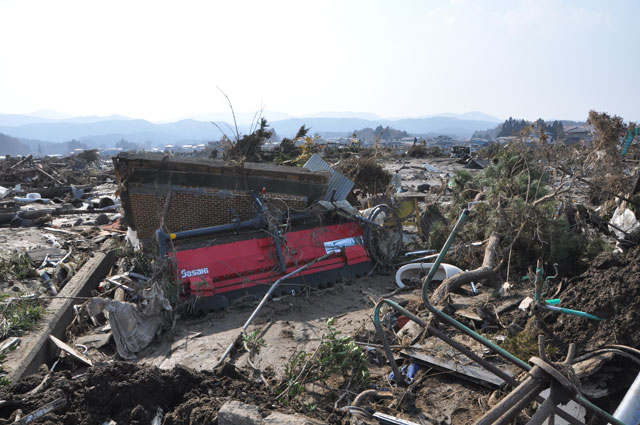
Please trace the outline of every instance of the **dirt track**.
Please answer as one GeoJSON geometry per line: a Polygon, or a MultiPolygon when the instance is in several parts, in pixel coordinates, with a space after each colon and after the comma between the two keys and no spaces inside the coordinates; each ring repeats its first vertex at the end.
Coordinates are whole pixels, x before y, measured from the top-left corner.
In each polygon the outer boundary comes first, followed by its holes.
{"type": "MultiPolygon", "coordinates": [[[[260,370],[268,369],[279,375],[284,371],[284,367],[291,355],[297,350],[313,351],[326,331],[326,321],[330,318],[336,318],[336,326],[345,334],[357,334],[359,330],[372,327],[370,316],[375,300],[381,295],[393,291],[396,287],[392,276],[377,275],[358,279],[350,283],[338,285],[327,289],[269,302],[249,328],[248,333],[257,331],[265,343],[254,363],[260,370]]],[[[176,336],[153,344],[139,355],[141,363],[157,366],[164,369],[173,367],[178,364],[200,370],[213,369],[230,343],[234,341],[244,323],[251,314],[256,304],[247,304],[218,314],[212,314],[201,320],[186,319],[178,324],[176,336]]],[[[238,367],[246,366],[246,354],[239,353],[234,359],[238,367]]]]}

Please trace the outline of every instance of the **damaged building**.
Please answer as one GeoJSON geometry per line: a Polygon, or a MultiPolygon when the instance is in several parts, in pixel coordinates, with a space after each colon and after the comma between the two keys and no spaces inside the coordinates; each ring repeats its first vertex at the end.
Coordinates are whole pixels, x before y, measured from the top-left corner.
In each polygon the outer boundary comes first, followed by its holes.
{"type": "Polygon", "coordinates": [[[252,219],[256,213],[252,193],[260,193],[266,199],[279,201],[292,210],[302,210],[321,197],[331,174],[325,171],[312,172],[304,168],[257,163],[234,163],[190,157],[170,156],[159,154],[132,154],[122,153],[113,159],[127,225],[136,230],[141,241],[148,244],[153,238],[153,233],[163,225],[168,232],[178,232],[252,219]]]}

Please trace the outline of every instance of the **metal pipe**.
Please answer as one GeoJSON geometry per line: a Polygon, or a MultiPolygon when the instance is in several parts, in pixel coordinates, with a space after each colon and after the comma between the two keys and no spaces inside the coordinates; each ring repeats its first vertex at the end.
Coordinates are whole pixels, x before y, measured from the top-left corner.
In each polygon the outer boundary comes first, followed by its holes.
{"type": "Polygon", "coordinates": [[[427,325],[423,321],[404,309],[391,300],[381,299],[376,305],[374,311],[374,326],[383,346],[384,351],[394,374],[396,382],[401,385],[405,385],[406,383],[402,374],[396,362],[385,334],[380,322],[380,310],[383,304],[387,304],[398,311],[405,310],[406,313],[409,313],[408,317],[423,327],[427,325]]]}
{"type": "Polygon", "coordinates": [[[552,413],[555,406],[557,402],[556,398],[553,393],[554,391],[552,384],[552,389],[550,394],[548,398],[546,399],[527,423],[527,425],[541,425],[552,413]]]}
{"type": "Polygon", "coordinates": [[[428,274],[426,278],[426,281],[430,282],[433,278],[440,265],[449,249],[457,233],[462,226],[467,217],[469,213],[469,209],[464,209],[461,214],[457,222],[451,232],[445,243],[428,274]]]}
{"type": "MultiPolygon", "coordinates": [[[[458,350],[471,359],[475,361],[483,367],[502,379],[509,384],[513,386],[519,385],[518,381],[492,364],[483,359],[463,345],[452,339],[436,328],[429,326],[428,332],[441,339],[446,343],[458,350]]],[[[381,328],[379,316],[381,307],[384,303],[390,306],[395,310],[404,315],[422,327],[426,327],[426,322],[415,315],[392,300],[382,299],[376,306],[374,312],[374,325],[376,329],[381,328]]],[[[390,346],[383,341],[383,347],[388,358],[393,358],[390,346]]],[[[382,332],[378,332],[380,336],[384,334],[382,332]]]]}
{"type": "Polygon", "coordinates": [[[614,413],[613,416],[628,425],[636,425],[640,424],[640,372],[636,377],[633,383],[625,395],[623,399],[614,413]]]}
{"type": "MultiPolygon", "coordinates": [[[[533,368],[528,364],[502,348],[485,338],[475,332],[461,323],[436,308],[430,303],[428,289],[432,278],[447,252],[457,232],[462,225],[469,211],[465,209],[459,219],[444,245],[430,272],[425,279],[422,288],[422,298],[424,303],[428,310],[441,320],[451,325],[492,350],[507,360],[522,368],[524,371],[529,371],[533,368]]],[[[578,394],[573,398],[576,402],[606,420],[616,425],[625,425],[624,423],[598,407],[583,396],[578,394]]]]}
{"type": "Polygon", "coordinates": [[[429,311],[430,311],[441,320],[452,325],[456,328],[500,355],[507,360],[527,371],[531,370],[531,366],[507,351],[492,342],[481,336],[464,325],[436,308],[430,303],[428,295],[428,289],[429,281],[425,280],[423,284],[423,301],[429,311]]]}
{"type": "MultiPolygon", "coordinates": [[[[439,338],[490,372],[502,379],[509,385],[516,387],[521,383],[491,363],[476,354],[471,350],[465,346],[451,338],[435,327],[431,326],[427,330],[431,334],[439,338]]],[[[393,353],[379,322],[380,309],[383,304],[387,304],[395,310],[404,315],[422,327],[426,327],[426,322],[392,300],[386,299],[382,299],[376,306],[374,312],[374,326],[382,342],[383,348],[391,366],[395,376],[402,376],[393,356],[393,353]]],[[[574,425],[585,425],[557,406],[555,411],[557,415],[574,425]]],[[[544,403],[544,398],[538,395],[534,399],[540,403],[544,403]]],[[[397,381],[403,383],[405,381],[397,381]]]]}
{"type": "MultiPolygon", "coordinates": [[[[330,252],[304,265],[282,277],[273,283],[268,291],[264,296],[259,304],[245,323],[242,328],[240,335],[242,335],[257,315],[275,289],[278,287],[281,282],[301,272],[316,263],[335,255],[338,252],[330,252]]],[[[217,364],[218,365],[222,364],[222,363],[230,353],[236,343],[235,339],[229,346],[220,359],[217,364]]]]}
{"type": "MultiPolygon", "coordinates": [[[[254,194],[254,199],[257,205],[258,213],[253,219],[208,227],[172,233],[167,233],[160,229],[156,229],[156,239],[159,249],[160,256],[163,257],[167,254],[166,242],[170,240],[178,240],[187,238],[203,236],[237,230],[235,231],[251,228],[259,229],[266,226],[263,215],[266,211],[264,204],[258,195],[254,194]]],[[[283,272],[286,268],[282,252],[281,244],[276,235],[273,235],[280,266],[283,272]]],[[[290,215],[290,221],[304,220],[312,217],[307,213],[299,213],[290,215]]]]}
{"type": "MultiPolygon", "coordinates": [[[[541,404],[545,401],[539,394],[539,393],[534,390],[529,394],[525,396],[519,401],[514,404],[511,409],[510,409],[499,418],[493,425],[506,425],[512,422],[514,418],[526,408],[534,399],[541,404]]],[[[555,410],[560,410],[557,406],[555,410]]],[[[577,422],[581,424],[581,422],[576,420],[577,422]]],[[[572,418],[568,413],[567,415],[572,418]]]]}
{"type": "Polygon", "coordinates": [[[160,257],[164,257],[167,253],[166,242],[170,240],[177,240],[194,237],[210,235],[235,230],[240,230],[250,228],[258,228],[262,227],[264,223],[262,217],[259,215],[250,220],[214,226],[177,232],[168,234],[161,229],[156,229],[156,240],[158,244],[159,252],[160,257]]]}
{"type": "Polygon", "coordinates": [[[177,232],[169,234],[164,234],[170,239],[175,240],[221,233],[233,230],[239,230],[249,228],[259,228],[263,223],[261,216],[257,216],[252,219],[244,221],[234,222],[226,224],[214,226],[177,232]]]}
{"type": "Polygon", "coordinates": [[[482,416],[474,425],[491,425],[506,413],[510,411],[514,405],[517,405],[523,398],[527,398],[533,394],[534,396],[544,389],[545,384],[544,380],[539,378],[529,377],[505,397],[496,405],[482,416]]]}

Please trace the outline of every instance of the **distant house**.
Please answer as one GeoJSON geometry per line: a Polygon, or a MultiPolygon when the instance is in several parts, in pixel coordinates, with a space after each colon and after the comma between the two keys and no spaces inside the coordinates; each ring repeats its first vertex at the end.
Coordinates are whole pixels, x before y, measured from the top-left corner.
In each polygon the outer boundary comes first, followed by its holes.
{"type": "Polygon", "coordinates": [[[489,143],[489,140],[488,140],[484,138],[472,138],[469,140],[469,144],[470,143],[478,145],[485,145],[489,143]]]}
{"type": "Polygon", "coordinates": [[[564,129],[565,141],[566,144],[573,144],[581,142],[591,142],[593,139],[588,128],[580,126],[572,126],[564,129]]]}
{"type": "MultiPolygon", "coordinates": [[[[540,134],[536,132],[535,132],[531,134],[526,138],[525,142],[529,144],[536,144],[540,142],[540,134]]],[[[551,144],[555,143],[554,137],[552,133],[548,132],[545,132],[546,139],[546,143],[551,144]]]]}
{"type": "Polygon", "coordinates": [[[123,151],[123,148],[112,147],[110,148],[105,148],[99,149],[101,155],[106,156],[114,156],[123,151]]]}
{"type": "Polygon", "coordinates": [[[496,140],[497,143],[504,143],[506,144],[511,143],[517,141],[517,137],[513,136],[505,136],[501,137],[497,137],[496,140]]]}

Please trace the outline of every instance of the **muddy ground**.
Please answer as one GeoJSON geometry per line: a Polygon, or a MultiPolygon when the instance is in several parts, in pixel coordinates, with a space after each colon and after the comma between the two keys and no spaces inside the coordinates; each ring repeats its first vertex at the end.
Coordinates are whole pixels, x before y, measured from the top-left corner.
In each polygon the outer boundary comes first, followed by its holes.
{"type": "MultiPolygon", "coordinates": [[[[0,407],[0,423],[9,423],[19,408],[24,415],[59,397],[68,399],[67,406],[45,417],[42,423],[100,423],[111,420],[121,423],[149,423],[160,407],[164,415],[163,424],[202,424],[214,422],[221,404],[232,399],[259,406],[266,416],[271,410],[294,411],[331,423],[350,423],[348,414],[335,408],[336,395],[317,388],[309,388],[309,396],[289,406],[277,403],[274,396],[251,371],[247,361],[249,355],[240,348],[228,359],[237,366],[240,373],[214,371],[215,364],[256,306],[255,302],[235,305],[223,312],[214,313],[201,318],[183,317],[161,335],[131,363],[120,362],[112,343],[100,349],[90,348],[87,354],[97,365],[86,370],[66,357],[53,375],[48,388],[37,395],[24,395],[40,383],[43,373],[29,377],[5,389],[0,395],[7,403],[0,407]]],[[[389,370],[373,328],[372,311],[376,300],[396,289],[393,274],[378,274],[326,288],[270,301],[247,332],[257,331],[265,344],[252,362],[263,371],[270,385],[275,388],[281,383],[286,364],[294,353],[303,350],[313,353],[326,329],[326,320],[332,317],[336,319],[335,326],[345,334],[352,335],[369,350],[369,366],[375,388],[394,390],[394,400],[372,401],[367,407],[419,423],[469,424],[474,421],[493,405],[503,392],[472,383],[443,371],[426,367],[417,376],[419,384],[407,389],[393,386],[388,379],[389,370]]],[[[635,261],[638,251],[624,255],[612,255],[600,257],[584,275],[565,283],[566,289],[562,292],[563,306],[587,311],[611,319],[598,324],[582,318],[553,314],[553,328],[565,342],[577,342],[584,348],[607,343],[634,344],[638,337],[626,331],[633,328],[633,303],[637,289],[627,283],[634,270],[640,270],[635,261]]],[[[425,315],[418,290],[396,294],[397,301],[408,301],[408,309],[425,315]]],[[[430,353],[439,353],[451,358],[456,354],[434,345],[434,337],[424,342],[430,353]]],[[[480,355],[487,355],[482,346],[466,338],[462,342],[480,355]]],[[[503,316],[506,325],[513,314],[527,321],[527,314],[517,309],[503,316]]],[[[528,294],[530,288],[523,284],[517,290],[522,298],[528,294]]],[[[356,393],[347,396],[338,407],[345,405],[356,393]]],[[[472,364],[461,356],[456,356],[462,364],[472,364]]]]}
{"type": "Polygon", "coordinates": [[[27,394],[41,382],[43,374],[32,375],[4,389],[0,393],[5,402],[0,406],[0,423],[11,423],[20,409],[24,415],[60,397],[64,397],[68,403],[65,407],[44,416],[39,422],[43,424],[99,424],[112,420],[120,424],[149,424],[160,408],[164,414],[163,425],[207,424],[215,421],[220,407],[228,400],[236,400],[262,407],[265,413],[270,410],[272,399],[265,388],[248,380],[232,368],[198,372],[188,368],[178,366],[168,371],[148,366],[142,366],[121,362],[89,368],[83,374],[73,373],[69,370],[63,370],[54,374],[47,390],[33,395],[27,394]]]}
{"type": "MultiPolygon", "coordinates": [[[[341,391],[331,393],[321,386],[309,385],[305,396],[290,405],[275,402],[275,396],[251,371],[247,362],[248,354],[239,348],[228,360],[237,366],[239,372],[214,370],[216,363],[256,305],[248,304],[234,307],[224,312],[211,314],[201,319],[184,319],[171,331],[167,331],[139,355],[139,360],[129,363],[119,361],[112,343],[100,350],[91,348],[87,354],[97,365],[92,368],[83,368],[67,356],[62,359],[46,389],[37,395],[25,395],[41,382],[45,372],[27,378],[4,389],[0,398],[10,401],[0,408],[0,423],[7,423],[19,408],[24,415],[61,396],[68,400],[67,406],[45,417],[43,423],[67,423],[90,424],[113,420],[119,423],[149,423],[159,406],[165,414],[163,424],[205,424],[214,422],[221,404],[232,399],[259,406],[266,416],[270,410],[301,413],[328,423],[349,423],[349,415],[339,409],[355,397],[356,393],[348,394],[335,408],[334,403],[341,391]]],[[[352,335],[368,349],[369,367],[373,388],[394,390],[395,400],[372,401],[368,406],[378,411],[424,423],[441,422],[464,425],[485,409],[491,390],[435,369],[423,368],[416,377],[421,383],[407,389],[396,387],[389,381],[389,369],[373,328],[372,314],[375,301],[396,288],[391,274],[366,277],[326,289],[270,301],[248,332],[258,330],[265,343],[259,354],[254,357],[253,363],[262,370],[274,392],[282,382],[285,367],[293,353],[303,350],[313,353],[326,330],[326,319],[335,318],[335,326],[346,335],[352,335]]],[[[408,302],[412,309],[419,306],[419,292],[415,291],[396,295],[394,299],[408,302]]],[[[475,352],[482,354],[481,346],[473,346],[475,352]]]]}
{"type": "Polygon", "coordinates": [[[613,344],[627,345],[636,348],[640,347],[640,265],[640,248],[636,247],[623,254],[617,253],[604,253],[597,257],[586,272],[566,283],[566,289],[561,292],[559,296],[562,300],[561,306],[590,313],[602,318],[601,322],[553,312],[545,313],[545,323],[560,341],[567,343],[575,342],[580,350],[590,349],[613,344]]]}

